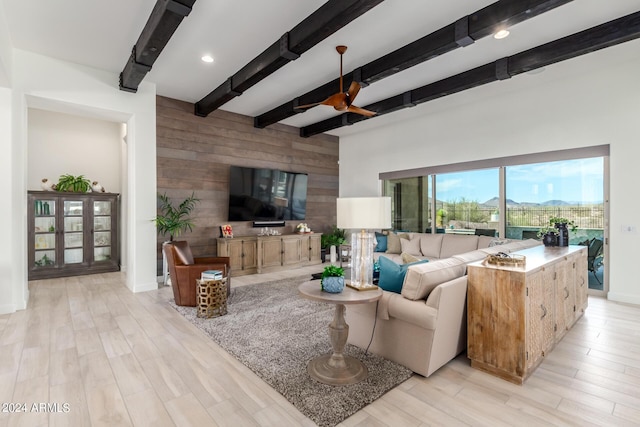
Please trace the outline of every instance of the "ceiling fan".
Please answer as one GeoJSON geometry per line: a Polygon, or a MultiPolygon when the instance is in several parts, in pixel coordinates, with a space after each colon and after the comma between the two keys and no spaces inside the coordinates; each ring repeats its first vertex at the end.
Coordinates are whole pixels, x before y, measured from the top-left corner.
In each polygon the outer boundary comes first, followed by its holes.
{"type": "Polygon", "coordinates": [[[350,112],[360,114],[369,117],[373,116],[377,113],[353,105],[353,101],[357,95],[361,87],[359,83],[353,80],[347,92],[344,92],[343,87],[343,70],[342,57],[347,49],[347,46],[340,45],[335,47],[340,56],[340,90],[323,101],[321,102],[299,106],[296,108],[309,108],[318,105],[324,105],[331,106],[336,110],[342,112],[350,112]]]}

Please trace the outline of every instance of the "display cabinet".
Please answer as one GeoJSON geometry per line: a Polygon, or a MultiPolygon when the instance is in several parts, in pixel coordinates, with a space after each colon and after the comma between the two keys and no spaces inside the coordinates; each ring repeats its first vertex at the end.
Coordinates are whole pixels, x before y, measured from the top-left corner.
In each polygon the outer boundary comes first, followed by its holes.
{"type": "Polygon", "coordinates": [[[115,271],[120,270],[118,232],[118,194],[110,193],[76,193],[37,191],[29,191],[28,196],[28,258],[29,267],[28,274],[29,280],[115,271]]]}

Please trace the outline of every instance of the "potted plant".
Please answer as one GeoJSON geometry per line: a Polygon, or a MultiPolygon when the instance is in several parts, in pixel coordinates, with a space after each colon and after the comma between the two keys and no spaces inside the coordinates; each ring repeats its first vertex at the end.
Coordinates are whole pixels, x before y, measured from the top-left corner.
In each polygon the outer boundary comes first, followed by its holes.
{"type": "Polygon", "coordinates": [[[537,234],[538,238],[541,238],[544,245],[547,246],[557,246],[558,234],[558,230],[554,226],[545,226],[540,228],[537,234]]]}
{"type": "Polygon", "coordinates": [[[196,205],[200,200],[196,198],[194,193],[175,207],[166,193],[158,196],[159,204],[158,210],[160,211],[155,220],[159,235],[169,235],[169,241],[173,241],[174,237],[178,237],[179,235],[187,230],[192,231],[193,225],[190,215],[196,205]]]}
{"type": "Polygon", "coordinates": [[[568,228],[574,233],[577,229],[575,222],[564,217],[554,217],[549,218],[549,225],[555,227],[558,231],[558,246],[569,246],[568,228]]]}
{"type": "Polygon", "coordinates": [[[61,192],[73,192],[84,193],[88,192],[91,188],[91,182],[86,178],[82,175],[74,176],[68,174],[66,175],[61,175],[58,182],[55,186],[55,190],[61,192]]]}
{"type": "Polygon", "coordinates": [[[340,293],[344,288],[344,268],[332,265],[329,265],[324,268],[321,279],[321,290],[325,292],[334,293],[340,293]]]}
{"type": "Polygon", "coordinates": [[[331,233],[323,233],[321,237],[321,254],[322,262],[326,262],[326,250],[332,246],[338,246],[345,243],[346,239],[345,234],[345,230],[337,228],[336,226],[333,226],[331,233]]]}

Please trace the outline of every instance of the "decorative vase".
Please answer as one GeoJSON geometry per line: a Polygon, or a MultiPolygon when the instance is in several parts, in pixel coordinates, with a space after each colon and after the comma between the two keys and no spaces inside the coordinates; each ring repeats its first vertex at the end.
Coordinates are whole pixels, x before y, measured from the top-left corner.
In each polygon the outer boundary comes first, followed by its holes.
{"type": "Polygon", "coordinates": [[[553,233],[548,233],[543,235],[543,237],[542,241],[544,245],[548,247],[551,246],[557,246],[557,235],[553,233]]]}
{"type": "Polygon", "coordinates": [[[329,277],[324,277],[321,281],[321,285],[322,291],[333,293],[341,293],[344,288],[345,283],[344,282],[344,277],[336,277],[333,276],[329,277]]]}
{"type": "Polygon", "coordinates": [[[555,226],[558,230],[558,241],[557,246],[565,246],[565,247],[569,245],[569,237],[567,225],[566,223],[556,223],[555,226]]]}

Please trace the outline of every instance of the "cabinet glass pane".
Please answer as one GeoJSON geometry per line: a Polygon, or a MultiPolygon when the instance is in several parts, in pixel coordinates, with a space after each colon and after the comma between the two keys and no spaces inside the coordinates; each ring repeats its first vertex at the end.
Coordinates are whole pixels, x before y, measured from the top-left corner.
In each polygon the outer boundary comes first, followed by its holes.
{"type": "Polygon", "coordinates": [[[64,215],[67,216],[82,216],[83,212],[83,202],[81,201],[64,201],[64,215]]]}
{"type": "Polygon", "coordinates": [[[79,248],[75,249],[65,249],[64,254],[64,260],[65,264],[69,264],[82,263],[83,259],[83,250],[82,248],[79,248]]]}
{"type": "Polygon", "coordinates": [[[81,248],[83,245],[83,233],[65,233],[64,236],[64,247],[67,248],[81,248]]]}
{"type": "Polygon", "coordinates": [[[55,217],[35,217],[34,220],[34,229],[35,233],[50,232],[55,232],[55,217]]]}
{"type": "Polygon", "coordinates": [[[35,261],[34,263],[36,267],[40,267],[51,266],[55,264],[55,250],[46,250],[44,251],[36,251],[35,256],[35,261]]]}
{"type": "Polygon", "coordinates": [[[55,216],[55,200],[40,199],[36,199],[34,203],[35,216],[55,216]]]}
{"type": "Polygon", "coordinates": [[[34,235],[34,247],[36,250],[45,249],[55,249],[55,233],[42,233],[34,235]]]}
{"type": "Polygon", "coordinates": [[[64,231],[67,232],[82,232],[83,230],[83,218],[81,217],[65,217],[64,220],[64,231]]]}
{"type": "Polygon", "coordinates": [[[111,259],[111,248],[109,247],[101,247],[99,248],[95,248],[94,251],[94,260],[97,261],[106,261],[111,259]]]}
{"type": "Polygon", "coordinates": [[[107,201],[95,201],[94,204],[94,215],[111,215],[111,202],[107,201]]]}
{"type": "Polygon", "coordinates": [[[109,232],[96,232],[94,235],[94,246],[110,246],[111,244],[111,233],[109,232]]]}
{"type": "Polygon", "coordinates": [[[94,217],[94,229],[95,231],[106,230],[110,230],[111,226],[111,219],[110,215],[105,217],[94,217]]]}

